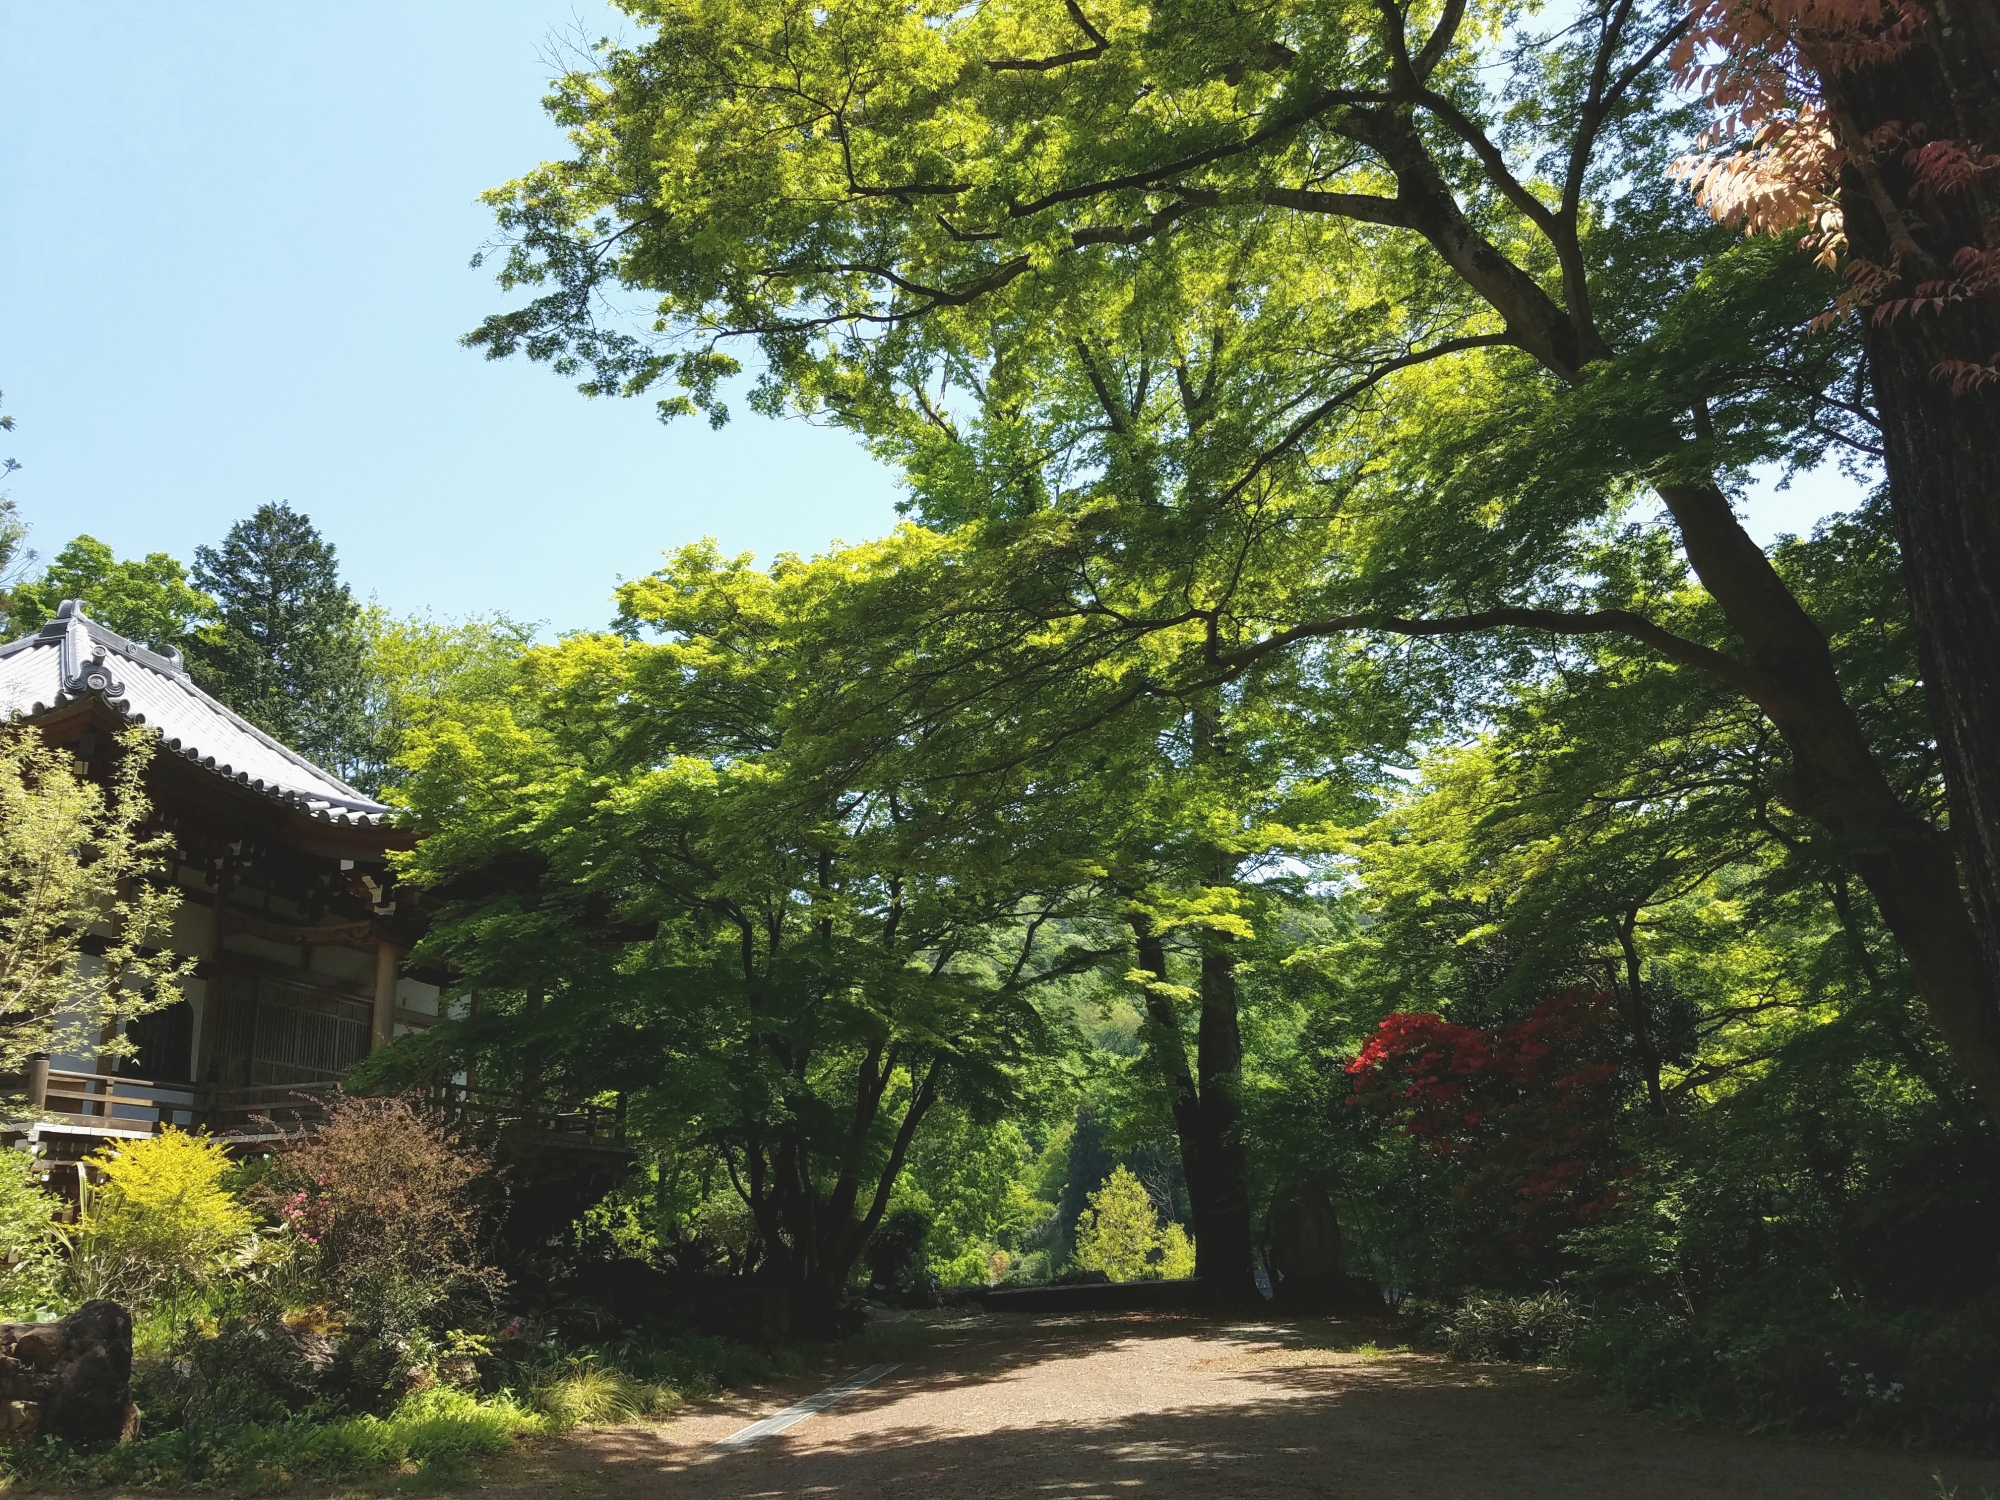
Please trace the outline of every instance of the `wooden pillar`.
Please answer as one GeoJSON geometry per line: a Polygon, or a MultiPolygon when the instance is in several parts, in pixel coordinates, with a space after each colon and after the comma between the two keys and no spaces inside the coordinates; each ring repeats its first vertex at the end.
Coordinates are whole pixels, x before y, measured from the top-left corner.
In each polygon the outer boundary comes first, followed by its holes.
{"type": "Polygon", "coordinates": [[[44,1109],[46,1104],[50,1066],[49,1056],[45,1053],[36,1053],[28,1061],[26,1071],[26,1100],[28,1109],[38,1112],[44,1109]]]}
{"type": "MultiPolygon", "coordinates": [[[[469,1101],[470,1095],[477,1089],[477,1066],[474,1054],[468,1053],[465,1069],[465,1090],[469,1101]]],[[[477,988],[469,991],[467,1012],[468,1018],[475,1018],[479,1015],[481,1006],[481,993],[477,988]]]]}
{"type": "Polygon", "coordinates": [[[393,1038],[394,1018],[399,958],[395,945],[385,940],[378,940],[377,946],[371,1043],[371,1051],[380,1049],[393,1038]]]}

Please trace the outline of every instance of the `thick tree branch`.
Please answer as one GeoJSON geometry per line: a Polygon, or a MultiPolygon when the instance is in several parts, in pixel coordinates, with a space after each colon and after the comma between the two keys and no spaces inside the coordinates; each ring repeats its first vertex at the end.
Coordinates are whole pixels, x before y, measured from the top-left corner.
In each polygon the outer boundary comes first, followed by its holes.
{"type": "Polygon", "coordinates": [[[1237,141],[1208,148],[1154,168],[1061,189],[1023,203],[1009,204],[1009,217],[1024,218],[1056,205],[1123,191],[1153,187],[1200,167],[1246,154],[1336,108],[1389,102],[1391,96],[1375,91],[1334,90],[1321,92],[1237,141]]]}
{"type": "Polygon", "coordinates": [[[1623,610],[1572,612],[1522,607],[1503,607],[1460,616],[1418,619],[1367,612],[1300,624],[1233,651],[1212,653],[1211,664],[1219,670],[1210,680],[1175,687],[1176,696],[1223,684],[1260,660],[1300,642],[1366,630],[1424,638],[1469,634],[1501,628],[1537,629],[1571,637],[1618,633],[1639,641],[1671,660],[1717,677],[1760,704],[1771,689],[1759,673],[1728,655],[1675,634],[1634,612],[1623,610]]]}
{"type": "Polygon", "coordinates": [[[1453,338],[1421,351],[1412,351],[1383,363],[1311,409],[1296,420],[1276,445],[1259,456],[1246,471],[1224,494],[1224,500],[1235,498],[1270,464],[1296,448],[1311,431],[1335,412],[1394,373],[1452,354],[1485,347],[1510,346],[1514,343],[1507,333],[1453,338]]]}
{"type": "Polygon", "coordinates": [[[1089,20],[1076,0],[1065,0],[1066,7],[1072,19],[1090,40],[1090,46],[1044,59],[996,59],[988,62],[987,67],[994,72],[1011,71],[1043,72],[1080,62],[1094,61],[1108,49],[1108,40],[1089,20]]]}

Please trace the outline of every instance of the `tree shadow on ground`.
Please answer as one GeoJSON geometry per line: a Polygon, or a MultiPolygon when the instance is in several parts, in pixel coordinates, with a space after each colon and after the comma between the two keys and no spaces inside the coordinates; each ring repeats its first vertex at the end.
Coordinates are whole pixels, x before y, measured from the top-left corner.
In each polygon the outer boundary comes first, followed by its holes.
{"type": "Polygon", "coordinates": [[[1358,1352],[1354,1325],[1232,1322],[1152,1313],[1006,1327],[965,1325],[887,1384],[858,1393],[830,1416],[743,1451],[717,1451],[706,1433],[620,1429],[596,1433],[542,1456],[540,1476],[490,1474],[484,1494],[499,1500],[511,1479],[535,1493],[668,1494],[679,1500],[806,1496],[819,1500],[888,1496],[941,1500],[1035,1497],[1438,1497],[1466,1500],[1932,1500],[1956,1486],[1961,1500],[2000,1495],[2000,1463],[1962,1456],[1914,1454],[1850,1444],[1769,1440],[1699,1430],[1611,1410],[1580,1383],[1549,1371],[1458,1363],[1433,1356],[1358,1352]],[[1137,1410],[1109,1411],[1129,1395],[1137,1410]],[[1131,1382],[1107,1397],[1114,1376],[1131,1382]]]}

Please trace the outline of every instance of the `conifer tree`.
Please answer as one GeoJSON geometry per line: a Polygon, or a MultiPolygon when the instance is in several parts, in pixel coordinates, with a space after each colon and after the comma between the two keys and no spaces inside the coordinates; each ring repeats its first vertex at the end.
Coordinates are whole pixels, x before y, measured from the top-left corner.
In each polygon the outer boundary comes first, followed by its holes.
{"type": "Polygon", "coordinates": [[[305,516],[282,502],[261,506],[251,517],[234,525],[219,547],[197,547],[193,578],[216,599],[216,623],[197,640],[192,656],[201,685],[275,738],[339,772],[353,759],[365,737],[363,656],[359,608],[338,575],[336,552],[305,516]]]}

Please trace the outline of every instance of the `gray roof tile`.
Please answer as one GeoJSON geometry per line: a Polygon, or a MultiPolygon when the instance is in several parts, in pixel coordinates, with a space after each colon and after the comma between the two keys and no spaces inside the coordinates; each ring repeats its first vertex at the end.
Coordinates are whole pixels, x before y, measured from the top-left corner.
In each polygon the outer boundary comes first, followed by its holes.
{"type": "Polygon", "coordinates": [[[70,601],[37,633],[0,647],[0,718],[30,718],[94,694],[124,718],[153,727],[161,734],[162,748],[325,822],[374,826],[388,820],[392,810],[331,775],[241,718],[192,683],[177,653],[158,653],[128,640],[85,616],[79,603],[70,601]]]}

